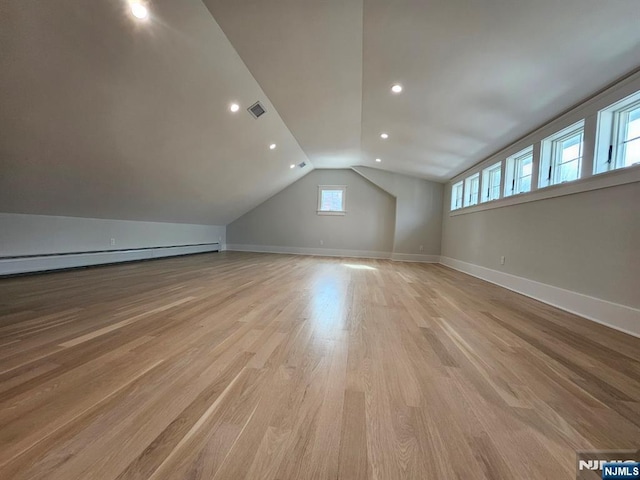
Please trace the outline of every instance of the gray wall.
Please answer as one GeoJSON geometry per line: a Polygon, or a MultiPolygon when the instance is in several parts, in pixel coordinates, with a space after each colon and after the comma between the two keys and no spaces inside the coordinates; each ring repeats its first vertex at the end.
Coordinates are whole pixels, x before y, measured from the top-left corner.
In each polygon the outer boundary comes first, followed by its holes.
{"type": "Polygon", "coordinates": [[[228,245],[230,249],[240,246],[268,246],[323,249],[341,251],[384,252],[388,253],[392,252],[395,217],[395,198],[351,170],[315,170],[227,226],[228,245]],[[317,215],[317,198],[319,185],[347,185],[346,216],[317,215]]]}
{"type": "MultiPolygon", "coordinates": [[[[612,187],[451,217],[445,206],[443,228],[443,256],[482,266],[635,308],[640,307],[638,288],[640,280],[640,182],[612,187]],[[502,254],[506,257],[506,265],[499,265],[502,254]]],[[[448,187],[444,206],[450,205],[450,191],[448,187]]]]}
{"type": "Polygon", "coordinates": [[[354,167],[355,171],[396,197],[396,211],[395,238],[393,252],[403,254],[441,255],[442,226],[442,206],[444,185],[435,182],[367,167],[354,167]],[[423,245],[423,252],[419,247],[423,245]]]}
{"type": "Polygon", "coordinates": [[[225,226],[217,226],[113,220],[84,218],[0,213],[0,257],[60,253],[182,245],[220,242],[222,246],[225,241],[225,226]],[[116,246],[111,245],[111,238],[116,240],[116,246]]]}

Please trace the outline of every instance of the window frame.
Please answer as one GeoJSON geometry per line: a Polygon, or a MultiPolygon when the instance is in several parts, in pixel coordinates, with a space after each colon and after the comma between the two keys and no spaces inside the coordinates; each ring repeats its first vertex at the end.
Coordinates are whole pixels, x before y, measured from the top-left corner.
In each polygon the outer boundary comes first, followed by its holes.
{"type": "Polygon", "coordinates": [[[480,182],[480,172],[476,172],[476,173],[469,176],[464,180],[464,198],[463,207],[469,207],[474,206],[479,204],[480,182]],[[473,194],[472,189],[468,187],[470,187],[474,181],[477,181],[477,189],[475,193],[475,198],[473,201],[471,197],[473,194]]]}
{"type": "Polygon", "coordinates": [[[551,167],[553,179],[552,180],[552,185],[555,185],[577,180],[581,177],[581,171],[582,161],[584,154],[584,130],[579,129],[553,141],[552,163],[551,167]],[[573,138],[578,138],[578,155],[566,161],[563,161],[564,152],[568,149],[562,145],[573,138]],[[576,178],[569,180],[562,180],[562,166],[570,164],[576,162],[578,163],[576,178]]]}
{"type": "Polygon", "coordinates": [[[347,211],[347,185],[318,185],[317,215],[342,216],[346,215],[347,211]],[[323,191],[342,191],[342,210],[322,210],[322,195],[323,191]]]}
{"type": "Polygon", "coordinates": [[[505,170],[505,180],[503,196],[507,197],[519,195],[531,192],[533,185],[534,147],[532,145],[508,157],[507,156],[505,170]],[[522,175],[524,161],[530,158],[531,172],[529,175],[522,175]],[[521,188],[522,178],[530,177],[529,190],[522,190],[521,188]]]}
{"type": "MultiPolygon", "coordinates": [[[[640,164],[637,160],[637,115],[636,106],[640,100],[640,71],[622,80],[537,129],[495,154],[474,165],[448,182],[449,188],[463,181],[463,204],[461,208],[451,208],[449,215],[455,216],[537,201],[622,185],[640,182],[640,164]],[[502,175],[502,198],[496,201],[475,203],[472,192],[467,193],[464,182],[473,174],[480,172],[513,152],[518,152],[507,157],[502,175]],[[582,127],[582,151],[575,145],[565,144],[564,158],[577,157],[573,168],[562,167],[565,178],[579,176],[574,180],[557,183],[550,182],[548,176],[551,155],[550,143],[582,127]],[[612,166],[607,162],[610,147],[613,143],[620,144],[628,138],[627,151],[617,150],[612,166]],[[513,169],[513,157],[519,157],[528,152],[532,147],[533,152],[532,161],[528,155],[513,169]],[[523,183],[528,184],[530,179],[530,191],[523,190],[523,183]],[[525,162],[527,171],[531,168],[531,176],[524,175],[525,162]],[[632,112],[634,121],[630,127],[628,121],[632,112]],[[517,185],[512,184],[515,174],[517,185]],[[629,166],[624,166],[623,159],[629,166]],[[629,117],[622,115],[628,113],[629,117]]],[[[481,191],[485,189],[481,177],[479,187],[481,191]]]]}
{"type": "MultiPolygon", "coordinates": [[[[630,123],[629,118],[632,111],[640,110],[640,98],[636,99],[638,100],[623,108],[614,112],[614,123],[612,135],[612,156],[609,170],[613,170],[631,167],[640,164],[640,161],[630,165],[625,165],[625,159],[623,155],[625,151],[627,143],[640,140],[640,136],[634,138],[629,140],[625,140],[626,134],[626,128],[630,123]],[[626,119],[622,120],[623,116],[626,119]]],[[[636,95],[638,98],[640,95],[636,95]]]]}
{"type": "Polygon", "coordinates": [[[582,168],[585,151],[584,145],[585,141],[585,121],[584,119],[542,140],[538,187],[543,188],[572,182],[582,178],[582,168]],[[579,152],[579,156],[569,162],[559,163],[559,156],[561,160],[563,150],[562,143],[575,136],[580,135],[579,152]],[[577,177],[572,180],[560,181],[558,177],[561,170],[558,166],[578,160],[577,177]]]}
{"type": "Polygon", "coordinates": [[[452,211],[457,210],[463,208],[464,200],[464,181],[460,179],[460,181],[452,185],[451,190],[451,204],[450,206],[452,211]],[[460,204],[457,203],[458,197],[456,191],[459,187],[460,192],[459,201],[460,199],[460,204]]]}
{"type": "Polygon", "coordinates": [[[482,191],[480,197],[480,203],[484,203],[501,199],[501,189],[503,162],[500,161],[492,165],[483,169],[482,174],[482,191]],[[497,186],[491,184],[497,171],[498,177],[497,186]],[[492,195],[494,188],[498,195],[493,199],[492,195]],[[485,196],[485,190],[487,193],[485,196]]]}
{"type": "Polygon", "coordinates": [[[621,143],[628,143],[628,141],[622,141],[624,127],[630,122],[621,120],[623,116],[628,117],[631,112],[640,108],[640,90],[632,94],[599,111],[596,138],[596,146],[593,170],[593,175],[596,175],[616,170],[638,166],[639,162],[626,166],[623,162],[621,143]]]}

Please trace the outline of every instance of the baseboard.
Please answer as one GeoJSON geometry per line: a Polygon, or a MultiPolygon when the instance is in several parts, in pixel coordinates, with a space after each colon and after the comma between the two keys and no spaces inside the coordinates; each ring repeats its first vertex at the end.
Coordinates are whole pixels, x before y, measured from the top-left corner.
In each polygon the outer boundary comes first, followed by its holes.
{"type": "Polygon", "coordinates": [[[561,309],[636,337],[640,337],[640,310],[582,294],[506,273],[443,256],[440,260],[441,264],[462,272],[487,281],[561,309]]]}
{"type": "Polygon", "coordinates": [[[94,252],[71,253],[9,258],[0,259],[0,276],[21,274],[108,264],[152,259],[209,252],[215,252],[220,250],[219,244],[206,244],[200,245],[175,246],[94,252]]]}
{"type": "Polygon", "coordinates": [[[430,263],[440,263],[440,256],[438,255],[412,254],[398,253],[391,253],[391,260],[398,261],[407,262],[430,263]]]}
{"type": "Polygon", "coordinates": [[[374,259],[390,259],[391,252],[384,252],[357,250],[319,248],[298,247],[278,246],[251,245],[233,244],[226,244],[226,251],[232,251],[262,253],[271,253],[284,254],[303,255],[318,256],[341,257],[367,258],[374,259]]]}
{"type": "Polygon", "coordinates": [[[270,253],[317,256],[366,258],[375,259],[387,259],[395,261],[427,263],[439,263],[441,257],[437,255],[411,254],[371,251],[319,248],[276,246],[228,244],[225,250],[234,251],[261,253],[270,253]]]}

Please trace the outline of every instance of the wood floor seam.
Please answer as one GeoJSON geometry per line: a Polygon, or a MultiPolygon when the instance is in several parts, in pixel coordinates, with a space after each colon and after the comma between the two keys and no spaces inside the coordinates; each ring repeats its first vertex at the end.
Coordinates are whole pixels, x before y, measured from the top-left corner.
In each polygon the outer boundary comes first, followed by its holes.
{"type": "Polygon", "coordinates": [[[473,478],[479,480],[575,480],[578,450],[640,449],[640,340],[456,271],[435,265],[374,260],[224,252],[0,280],[0,477],[15,480],[299,480],[408,480],[473,478]]]}

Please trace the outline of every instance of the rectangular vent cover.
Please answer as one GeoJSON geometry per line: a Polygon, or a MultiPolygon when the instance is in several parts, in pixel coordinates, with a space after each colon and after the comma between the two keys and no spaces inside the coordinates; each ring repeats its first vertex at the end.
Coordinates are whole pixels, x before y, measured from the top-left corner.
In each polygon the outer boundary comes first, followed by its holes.
{"type": "Polygon", "coordinates": [[[258,101],[250,107],[248,109],[249,113],[256,119],[266,113],[266,110],[260,102],[258,101]]]}

